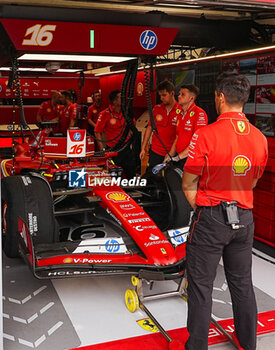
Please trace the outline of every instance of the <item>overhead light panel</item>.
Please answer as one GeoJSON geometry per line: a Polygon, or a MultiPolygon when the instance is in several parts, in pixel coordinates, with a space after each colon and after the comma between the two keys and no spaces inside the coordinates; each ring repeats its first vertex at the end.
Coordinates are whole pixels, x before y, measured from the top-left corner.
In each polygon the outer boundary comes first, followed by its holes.
{"type": "MultiPolygon", "coordinates": [[[[20,71],[25,72],[45,72],[46,74],[47,70],[44,68],[32,68],[22,67],[17,69],[20,71]]],[[[63,68],[59,69],[57,73],[75,73],[80,71],[83,69],[61,69],[63,68]]],[[[2,67],[1,69],[0,67],[0,71],[10,71],[11,69],[11,67],[2,67]]]]}
{"type": "Polygon", "coordinates": [[[64,61],[77,62],[97,62],[114,63],[118,63],[136,58],[134,57],[112,56],[105,56],[83,55],[69,55],[49,54],[25,54],[18,58],[18,60],[37,61],[56,61],[60,62],[64,61]]]}

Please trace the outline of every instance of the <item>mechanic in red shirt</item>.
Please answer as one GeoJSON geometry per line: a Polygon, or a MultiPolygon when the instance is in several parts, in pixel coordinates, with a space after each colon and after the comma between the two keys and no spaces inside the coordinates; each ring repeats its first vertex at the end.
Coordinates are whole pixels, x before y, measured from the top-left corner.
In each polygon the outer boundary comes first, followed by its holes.
{"type": "Polygon", "coordinates": [[[171,148],[176,136],[177,121],[182,111],[182,107],[175,101],[175,87],[170,81],[166,80],[158,84],[157,90],[162,102],[161,104],[155,106],[153,110],[153,114],[157,131],[157,135],[153,131],[151,121],[149,121],[144,137],[141,148],[140,157],[141,161],[144,158],[146,146],[152,134],[152,141],[149,156],[149,169],[153,168],[157,164],[163,163],[165,156],[171,148]]]}
{"type": "Polygon", "coordinates": [[[67,134],[67,129],[75,126],[75,123],[77,110],[76,106],[72,103],[72,99],[71,94],[69,91],[62,91],[61,96],[61,102],[64,106],[64,109],[61,115],[60,124],[60,131],[65,137],[67,134]]]}
{"type": "Polygon", "coordinates": [[[59,121],[60,116],[60,112],[61,112],[63,108],[60,104],[61,94],[59,91],[54,91],[51,96],[51,100],[45,101],[40,105],[37,115],[37,120],[39,124],[43,121],[59,121]]]}
{"type": "Polygon", "coordinates": [[[92,134],[94,134],[94,129],[98,119],[99,115],[102,110],[101,103],[101,93],[99,90],[92,92],[93,104],[88,108],[87,119],[88,117],[89,128],[89,132],[92,134]]]}
{"type": "Polygon", "coordinates": [[[196,131],[190,144],[188,158],[184,168],[183,181],[183,190],[190,204],[195,211],[190,228],[190,233],[187,244],[188,310],[188,319],[187,323],[189,338],[185,346],[186,350],[208,350],[208,336],[211,313],[213,284],[220,259],[222,256],[225,273],[231,296],[232,302],[236,335],[241,347],[246,350],[256,350],[257,309],[251,277],[252,249],[254,230],[253,216],[251,210],[253,206],[253,190],[258,180],[262,175],[268,158],[267,141],[263,134],[251,124],[242,112],[244,104],[248,101],[250,89],[249,81],[245,76],[232,73],[222,73],[217,80],[215,95],[215,104],[219,116],[216,122],[196,131]]]}
{"type": "Polygon", "coordinates": [[[199,93],[199,88],[193,84],[186,84],[181,86],[178,97],[178,103],[182,106],[183,112],[178,119],[177,123],[176,136],[175,140],[169,152],[170,156],[166,155],[165,157],[165,161],[169,161],[172,157],[173,161],[176,161],[181,168],[183,167],[187,158],[189,148],[189,144],[194,133],[195,132],[202,127],[207,125],[208,119],[206,112],[195,104],[195,101],[199,93]]]}
{"type": "MultiPolygon", "coordinates": [[[[121,137],[126,126],[126,122],[122,113],[121,108],[121,94],[120,90],[114,90],[109,94],[109,98],[110,104],[108,108],[102,111],[99,115],[95,128],[95,136],[98,142],[99,150],[104,150],[112,147],[116,145],[121,137]],[[106,135],[104,140],[103,133],[106,135]]],[[[134,155],[130,145],[126,147],[121,151],[120,151],[115,159],[115,163],[123,168],[126,176],[129,179],[133,178],[136,174],[136,167],[134,159],[134,155]]],[[[129,132],[129,135],[125,142],[128,140],[131,132],[129,132]]]]}

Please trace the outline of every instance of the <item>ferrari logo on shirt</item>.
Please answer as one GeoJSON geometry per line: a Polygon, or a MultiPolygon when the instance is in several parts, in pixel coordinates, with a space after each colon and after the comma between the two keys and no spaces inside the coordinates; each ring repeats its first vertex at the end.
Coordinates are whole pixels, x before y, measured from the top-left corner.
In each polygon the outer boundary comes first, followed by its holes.
{"type": "Polygon", "coordinates": [[[176,109],[176,114],[180,114],[181,112],[181,110],[180,109],[176,109]]]}
{"type": "Polygon", "coordinates": [[[143,328],[151,332],[158,332],[158,328],[157,327],[150,318],[144,318],[146,319],[137,320],[136,322],[143,328]]]}
{"type": "Polygon", "coordinates": [[[163,118],[164,117],[160,114],[159,113],[156,117],[157,122],[158,121],[161,121],[163,118]]]}
{"type": "Polygon", "coordinates": [[[251,168],[251,162],[249,158],[243,155],[239,155],[235,157],[233,161],[232,168],[234,176],[245,176],[247,173],[251,168]]]}
{"type": "Polygon", "coordinates": [[[190,113],[190,117],[191,117],[196,113],[193,111],[191,112],[190,113]]]}
{"type": "Polygon", "coordinates": [[[110,124],[115,125],[116,123],[116,119],[115,118],[111,118],[110,120],[110,124]]]}
{"type": "Polygon", "coordinates": [[[241,133],[245,131],[246,127],[245,123],[242,121],[238,121],[237,124],[238,128],[241,133]]]}

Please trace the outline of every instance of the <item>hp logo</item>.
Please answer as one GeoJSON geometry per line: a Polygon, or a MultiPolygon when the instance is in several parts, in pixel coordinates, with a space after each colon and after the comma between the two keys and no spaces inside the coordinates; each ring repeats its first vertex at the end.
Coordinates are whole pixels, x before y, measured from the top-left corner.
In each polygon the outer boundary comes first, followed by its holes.
{"type": "Polygon", "coordinates": [[[120,247],[119,242],[117,240],[113,239],[110,239],[112,240],[108,240],[105,244],[105,247],[106,251],[110,252],[111,253],[115,253],[119,251],[120,247]]]}
{"type": "Polygon", "coordinates": [[[74,134],[73,137],[75,141],[77,141],[81,139],[81,134],[78,132],[74,134]]]}
{"type": "Polygon", "coordinates": [[[157,36],[153,31],[149,30],[144,30],[140,36],[140,43],[142,47],[146,50],[151,50],[155,48],[157,44],[158,38],[157,40],[157,36]]]}
{"type": "Polygon", "coordinates": [[[177,230],[173,232],[173,238],[174,238],[176,242],[180,243],[184,243],[184,241],[185,241],[183,236],[179,234],[181,234],[181,231],[177,231],[177,230]]]}

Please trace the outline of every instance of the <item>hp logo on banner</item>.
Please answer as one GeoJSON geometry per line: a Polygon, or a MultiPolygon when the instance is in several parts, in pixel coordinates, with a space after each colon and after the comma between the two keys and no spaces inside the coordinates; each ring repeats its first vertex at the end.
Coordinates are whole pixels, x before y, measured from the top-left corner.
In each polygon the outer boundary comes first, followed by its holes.
{"type": "Polygon", "coordinates": [[[151,50],[155,48],[157,44],[158,38],[157,40],[157,36],[153,31],[149,30],[144,30],[140,36],[140,43],[142,47],[146,50],[151,50]]]}

